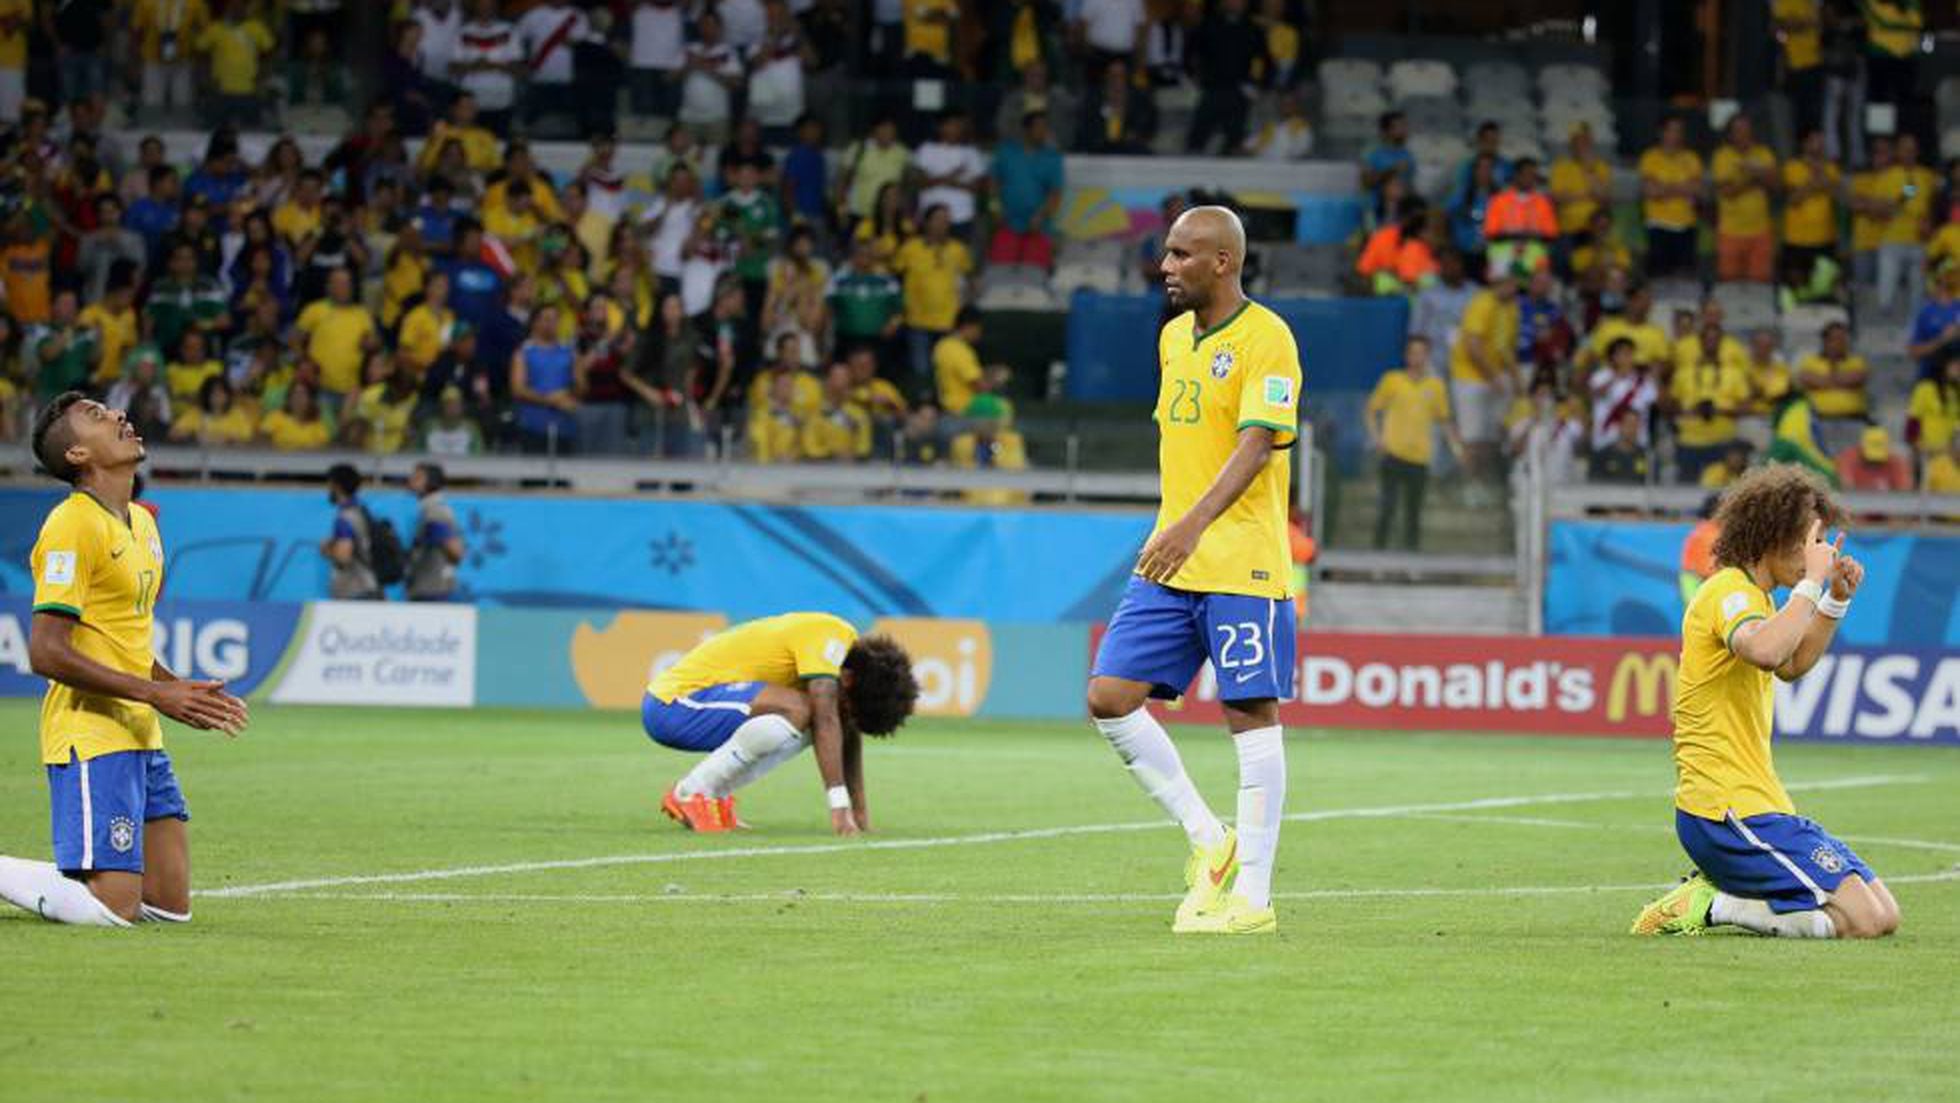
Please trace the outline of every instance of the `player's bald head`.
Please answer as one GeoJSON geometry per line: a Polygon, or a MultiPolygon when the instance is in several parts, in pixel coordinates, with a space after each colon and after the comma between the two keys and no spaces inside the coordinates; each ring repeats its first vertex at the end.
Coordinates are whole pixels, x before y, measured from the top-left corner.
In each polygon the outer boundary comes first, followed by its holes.
{"type": "Polygon", "coordinates": [[[1246,251],[1246,236],[1243,224],[1235,212],[1223,206],[1205,205],[1189,209],[1179,217],[1172,230],[1183,227],[1193,253],[1223,253],[1229,256],[1231,267],[1235,270],[1242,266],[1246,251]]]}

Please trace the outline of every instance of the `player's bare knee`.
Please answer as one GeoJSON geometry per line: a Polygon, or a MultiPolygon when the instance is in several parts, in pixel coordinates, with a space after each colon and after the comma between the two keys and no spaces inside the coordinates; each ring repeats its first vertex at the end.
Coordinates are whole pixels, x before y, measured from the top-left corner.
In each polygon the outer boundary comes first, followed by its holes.
{"type": "Polygon", "coordinates": [[[751,703],[750,716],[774,715],[782,717],[800,732],[809,730],[812,717],[812,710],[807,694],[800,691],[767,686],[751,703]]]}
{"type": "Polygon", "coordinates": [[[1086,703],[1091,716],[1097,719],[1115,719],[1133,713],[1143,706],[1146,695],[1114,679],[1094,678],[1087,684],[1086,703]]]}

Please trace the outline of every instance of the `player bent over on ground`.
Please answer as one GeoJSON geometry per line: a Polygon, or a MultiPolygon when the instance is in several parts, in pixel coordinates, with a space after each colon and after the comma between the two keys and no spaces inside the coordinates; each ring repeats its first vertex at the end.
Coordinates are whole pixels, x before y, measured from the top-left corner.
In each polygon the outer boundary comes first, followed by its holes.
{"type": "Polygon", "coordinates": [[[717,832],[740,828],[733,794],[812,745],[825,788],[833,829],[842,836],[869,829],[861,755],[861,736],[888,736],[912,714],[918,691],[908,654],[886,636],[859,637],[848,621],[826,613],[782,614],[732,627],[702,642],[654,680],[643,701],[643,726],[651,740],[673,749],[708,753],[707,757],[663,796],[662,812],[692,831],[717,832]]]}
{"type": "Polygon", "coordinates": [[[49,682],[40,720],[41,751],[50,791],[54,863],[0,856],[0,897],[50,920],[72,924],[123,927],[139,920],[187,922],[191,915],[186,805],[162,742],[159,713],[194,728],[236,734],[247,725],[247,707],[216,682],[180,680],[152,655],[153,605],[163,581],[163,546],[152,514],[132,504],[136,472],[145,455],[144,442],[121,413],[72,391],[56,397],[39,416],[30,437],[34,455],[48,473],[70,484],[73,492],[48,514],[31,555],[35,589],[29,644],[30,668],[49,682]]]}
{"type": "Polygon", "coordinates": [[[1277,701],[1293,693],[1295,641],[1288,528],[1289,453],[1296,437],[1301,370],[1294,338],[1282,318],[1245,297],[1240,282],[1246,240],[1238,217],[1223,207],[1198,207],[1179,217],[1167,235],[1161,268],[1172,305],[1182,311],[1160,331],[1160,395],[1154,416],[1160,433],[1161,504],[1157,524],[1096,654],[1086,697],[1091,715],[1138,783],[1186,832],[1193,849],[1186,865],[1186,894],[1173,919],[1178,933],[1259,934],[1277,930],[1270,888],[1285,795],[1286,768],[1277,701]],[[1222,825],[1189,779],[1171,739],[1145,707],[1148,697],[1178,697],[1209,658],[1241,766],[1235,831],[1222,825]]]}
{"type": "Polygon", "coordinates": [[[1816,476],[1796,466],[1774,465],[1745,475],[1723,495],[1716,519],[1722,529],[1712,552],[1718,569],[1698,590],[1685,613],[1674,718],[1677,836],[1698,869],[1686,882],[1646,907],[1632,925],[1634,934],[1698,934],[1713,925],[1733,925],[1761,934],[1801,938],[1880,937],[1896,931],[1901,917],[1894,897],[1852,850],[1811,820],[1800,817],[1772,767],[1772,675],[1791,682],[1811,670],[1826,650],[1865,574],[1861,564],[1824,538],[1825,527],[1842,523],[1843,515],[1816,476]],[[1793,591],[1781,610],[1774,609],[1770,593],[1781,586],[1793,591]]]}

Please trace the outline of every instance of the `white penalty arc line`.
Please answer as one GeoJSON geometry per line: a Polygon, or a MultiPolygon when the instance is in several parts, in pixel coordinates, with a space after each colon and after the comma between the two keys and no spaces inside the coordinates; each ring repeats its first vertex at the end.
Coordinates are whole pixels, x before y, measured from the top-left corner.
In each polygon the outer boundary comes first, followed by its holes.
{"type": "MultiPolygon", "coordinates": [[[[416,903],[514,904],[519,903],[572,904],[794,904],[803,902],[861,904],[1110,905],[1169,902],[1182,898],[1175,893],[982,894],[834,892],[791,891],[732,894],[562,894],[399,892],[363,893],[300,892],[263,894],[255,899],[416,903]]],[[[1658,891],[1672,886],[1651,882],[1637,884],[1339,889],[1273,893],[1275,899],[1289,901],[1330,901],[1384,898],[1545,896],[1658,891]]],[[[1915,884],[1960,881],[1960,866],[1939,872],[1886,878],[1886,884],[1915,884]]]]}
{"type": "MultiPolygon", "coordinates": [[[[787,846],[758,846],[696,851],[678,851],[467,866],[381,874],[313,878],[226,887],[195,893],[202,898],[228,898],[366,885],[398,884],[511,874],[624,866],[852,852],[925,849],[1163,829],[1168,826],[1163,820],[1124,823],[1080,825],[911,839],[885,839],[787,846]]],[[[1618,790],[1605,792],[1550,794],[1488,798],[1433,804],[1387,806],[1294,813],[1284,818],[1292,823],[1362,818],[1390,818],[1417,814],[1471,811],[1534,805],[1656,798],[1656,793],[1644,790],[1618,790]]],[[[1925,775],[1875,775],[1822,781],[1789,787],[1815,790],[1869,787],[1924,782],[1925,775]]]]}

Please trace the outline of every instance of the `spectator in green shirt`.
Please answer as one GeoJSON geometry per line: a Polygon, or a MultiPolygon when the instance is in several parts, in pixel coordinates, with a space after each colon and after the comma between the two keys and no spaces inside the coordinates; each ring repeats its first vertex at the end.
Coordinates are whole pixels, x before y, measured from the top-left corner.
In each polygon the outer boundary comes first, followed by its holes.
{"type": "Polygon", "coordinates": [[[162,348],[174,348],[186,330],[193,327],[210,332],[222,331],[230,326],[226,294],[221,283],[215,278],[199,274],[197,250],[188,242],[180,242],[170,251],[165,274],[152,288],[144,313],[153,340],[162,348]]]}
{"type": "Polygon", "coordinates": [[[761,166],[753,159],[743,158],[727,168],[732,188],[720,201],[720,221],[722,230],[736,245],[735,273],[741,279],[748,309],[753,316],[760,316],[766,294],[769,262],[774,255],[781,225],[781,209],[776,197],[759,187],[761,166]]]}
{"type": "Polygon", "coordinates": [[[33,343],[36,372],[36,395],[45,402],[69,390],[87,390],[102,351],[96,330],[77,324],[78,303],[74,290],[62,289],[53,296],[48,325],[39,328],[33,343]]]}
{"type": "Polygon", "coordinates": [[[895,349],[891,347],[901,325],[903,300],[899,280],[878,265],[874,243],[869,238],[859,238],[854,241],[848,262],[833,274],[827,293],[831,306],[834,330],[840,347],[873,346],[879,348],[879,358],[888,372],[896,367],[895,349]]]}

